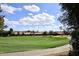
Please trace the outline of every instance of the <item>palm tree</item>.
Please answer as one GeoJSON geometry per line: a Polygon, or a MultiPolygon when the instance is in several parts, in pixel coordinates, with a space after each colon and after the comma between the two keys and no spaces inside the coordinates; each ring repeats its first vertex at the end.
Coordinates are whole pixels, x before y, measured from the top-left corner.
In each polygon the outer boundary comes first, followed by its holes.
{"type": "Polygon", "coordinates": [[[68,29],[73,29],[71,36],[72,36],[71,41],[71,43],[73,50],[70,54],[71,55],[76,55],[74,56],[79,55],[79,4],[77,3],[63,3],[59,4],[61,5],[63,13],[62,16],[61,15],[59,19],[61,22],[62,23],[68,26],[70,28],[68,29]]]}

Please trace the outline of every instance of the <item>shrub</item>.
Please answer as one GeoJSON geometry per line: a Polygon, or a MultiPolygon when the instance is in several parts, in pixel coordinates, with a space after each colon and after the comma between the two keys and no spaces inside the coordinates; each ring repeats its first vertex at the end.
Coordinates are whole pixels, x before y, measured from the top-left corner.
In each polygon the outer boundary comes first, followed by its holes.
{"type": "Polygon", "coordinates": [[[45,31],[41,34],[46,35],[47,35],[47,31],[45,31]]]}
{"type": "Polygon", "coordinates": [[[9,36],[9,32],[7,31],[2,31],[1,33],[0,31],[0,36],[4,36],[3,37],[9,36]]]}
{"type": "Polygon", "coordinates": [[[53,33],[53,31],[49,31],[49,35],[52,35],[53,33]]]}

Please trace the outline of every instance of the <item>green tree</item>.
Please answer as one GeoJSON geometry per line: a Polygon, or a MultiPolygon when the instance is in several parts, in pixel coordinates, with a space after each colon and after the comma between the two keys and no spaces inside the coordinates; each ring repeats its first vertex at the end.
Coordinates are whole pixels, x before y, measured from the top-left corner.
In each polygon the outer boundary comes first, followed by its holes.
{"type": "Polygon", "coordinates": [[[53,31],[49,31],[49,35],[52,35],[53,33],[53,31]]]}
{"type": "MultiPolygon", "coordinates": [[[[0,15],[0,32],[3,28],[4,24],[4,20],[3,16],[0,15]]],[[[1,5],[0,7],[0,14],[2,12],[1,5]]]]}
{"type": "Polygon", "coordinates": [[[35,35],[35,31],[29,31],[30,33],[30,35],[35,35]]]}
{"type": "Polygon", "coordinates": [[[23,37],[25,35],[23,31],[22,34],[23,37]]]}
{"type": "Polygon", "coordinates": [[[47,35],[47,31],[45,31],[41,34],[46,35],[47,35]]]}
{"type": "Polygon", "coordinates": [[[14,29],[10,28],[10,32],[13,32],[13,30],[14,29]]]}
{"type": "Polygon", "coordinates": [[[62,23],[68,26],[70,28],[68,29],[73,29],[71,36],[72,36],[71,41],[70,41],[73,49],[71,53],[70,51],[70,55],[79,55],[79,4],[77,3],[61,3],[60,6],[61,4],[61,8],[63,12],[62,17],[61,15],[59,19],[61,22],[62,23]]]}
{"type": "MultiPolygon", "coordinates": [[[[6,25],[4,25],[4,17],[6,16],[0,15],[0,31],[3,31],[3,29],[9,27],[6,25]]],[[[1,5],[0,6],[0,14],[2,12],[1,5]]]]}
{"type": "Polygon", "coordinates": [[[0,16],[0,30],[2,30],[4,25],[4,20],[2,16],[0,16]]]}
{"type": "Polygon", "coordinates": [[[10,27],[9,34],[11,35],[13,33],[13,29],[11,28],[10,27]]]}

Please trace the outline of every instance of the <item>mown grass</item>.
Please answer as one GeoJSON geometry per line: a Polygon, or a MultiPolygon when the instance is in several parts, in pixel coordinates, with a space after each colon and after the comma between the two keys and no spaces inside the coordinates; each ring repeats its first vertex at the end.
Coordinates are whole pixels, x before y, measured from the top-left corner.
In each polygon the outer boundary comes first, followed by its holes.
{"type": "Polygon", "coordinates": [[[60,46],[67,44],[68,44],[69,39],[68,41],[67,37],[61,37],[47,36],[13,36],[11,37],[0,37],[0,53],[12,52],[21,51],[25,51],[39,49],[43,49],[52,48],[60,46]]]}

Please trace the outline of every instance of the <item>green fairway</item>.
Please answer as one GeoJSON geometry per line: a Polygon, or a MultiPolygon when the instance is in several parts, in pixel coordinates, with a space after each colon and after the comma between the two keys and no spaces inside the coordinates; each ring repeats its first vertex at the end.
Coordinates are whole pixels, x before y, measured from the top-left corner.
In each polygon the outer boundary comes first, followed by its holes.
{"type": "Polygon", "coordinates": [[[67,37],[61,37],[47,36],[13,36],[11,37],[0,37],[0,53],[12,52],[21,51],[25,51],[39,49],[43,49],[52,48],[60,46],[67,44],[68,44],[69,39],[68,41],[67,37]]]}

